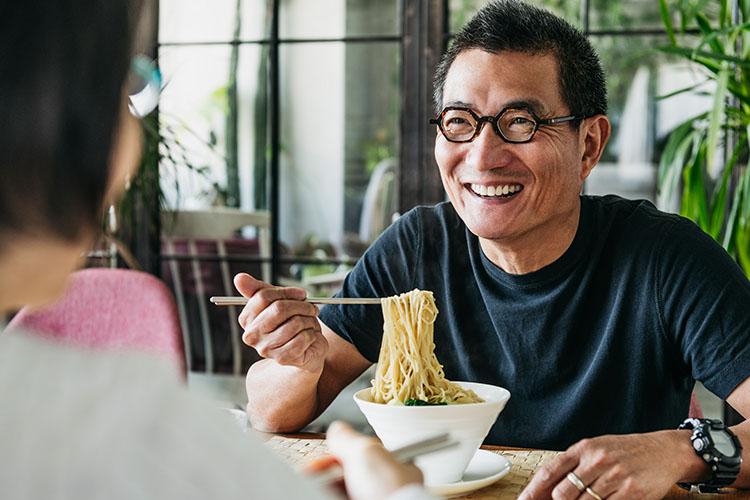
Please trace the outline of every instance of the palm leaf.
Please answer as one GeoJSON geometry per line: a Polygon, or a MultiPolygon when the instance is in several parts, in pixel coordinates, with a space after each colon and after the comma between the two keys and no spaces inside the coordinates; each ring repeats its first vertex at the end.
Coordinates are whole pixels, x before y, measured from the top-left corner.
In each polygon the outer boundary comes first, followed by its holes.
{"type": "Polygon", "coordinates": [[[695,16],[696,24],[697,22],[699,28],[704,35],[702,43],[707,43],[715,53],[725,53],[724,48],[718,38],[718,33],[711,28],[709,20],[704,14],[699,12],[695,16]]]}
{"type": "Polygon", "coordinates": [[[710,212],[710,217],[709,234],[718,241],[721,234],[722,227],[724,226],[727,210],[727,200],[732,173],[740,153],[744,148],[744,144],[740,142],[734,148],[732,154],[724,167],[721,180],[718,184],[711,201],[710,212]]]}
{"type": "Polygon", "coordinates": [[[675,34],[666,0],[659,0],[660,14],[668,36],[670,40],[670,42],[674,47],[677,44],[675,34]]]}
{"type": "Polygon", "coordinates": [[[714,101],[710,114],[710,122],[707,140],[707,148],[706,155],[708,171],[713,177],[715,174],[715,155],[719,139],[719,135],[724,121],[724,112],[726,104],[726,95],[730,69],[726,67],[721,70],[718,76],[717,83],[717,87],[715,92],[714,101]]]}
{"type": "Polygon", "coordinates": [[[677,90],[666,94],[655,96],[655,100],[661,100],[669,98],[683,93],[692,91],[697,89],[702,86],[708,82],[714,80],[711,78],[707,78],[702,81],[697,83],[677,90]]]}

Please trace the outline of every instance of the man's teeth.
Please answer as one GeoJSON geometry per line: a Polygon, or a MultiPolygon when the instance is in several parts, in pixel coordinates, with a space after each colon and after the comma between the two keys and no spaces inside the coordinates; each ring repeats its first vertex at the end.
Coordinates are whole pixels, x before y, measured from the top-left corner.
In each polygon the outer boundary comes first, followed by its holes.
{"type": "Polygon", "coordinates": [[[490,186],[475,184],[471,184],[472,191],[482,196],[502,196],[515,193],[521,190],[523,186],[519,184],[512,184],[506,185],[490,186]]]}

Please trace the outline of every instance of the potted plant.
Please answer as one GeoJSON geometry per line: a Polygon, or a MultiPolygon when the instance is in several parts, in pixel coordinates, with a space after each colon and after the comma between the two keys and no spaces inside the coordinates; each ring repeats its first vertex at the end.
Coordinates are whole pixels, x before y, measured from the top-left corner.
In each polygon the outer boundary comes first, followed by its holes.
{"type": "MultiPolygon", "coordinates": [[[[750,4],[747,0],[716,0],[712,2],[718,9],[718,19],[712,23],[703,12],[708,3],[681,0],[671,9],[666,0],[659,0],[662,19],[671,43],[659,50],[682,57],[699,65],[705,74],[706,81],[713,81],[714,89],[711,109],[687,120],[674,129],[668,139],[660,159],[658,181],[661,196],[668,201],[679,200],[680,213],[696,222],[703,230],[719,242],[738,262],[746,275],[750,277],[750,170],[747,166],[750,132],[750,4]],[[686,37],[688,23],[694,21],[697,26],[698,36],[686,37]],[[673,21],[674,13],[681,23],[677,31],[673,21]],[[678,41],[676,31],[683,35],[678,41]],[[691,40],[689,47],[685,42],[691,40]]],[[[663,97],[694,91],[705,82],[701,82],[663,97]]]]}

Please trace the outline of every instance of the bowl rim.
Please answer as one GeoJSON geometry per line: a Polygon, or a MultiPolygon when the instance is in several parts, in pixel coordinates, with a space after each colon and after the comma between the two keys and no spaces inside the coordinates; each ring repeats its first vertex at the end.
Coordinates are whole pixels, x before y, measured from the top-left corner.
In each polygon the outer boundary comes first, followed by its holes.
{"type": "Polygon", "coordinates": [[[510,398],[511,394],[509,390],[503,387],[491,384],[487,384],[478,382],[462,381],[452,381],[453,383],[462,384],[469,384],[490,387],[500,390],[500,398],[493,401],[487,401],[476,403],[466,403],[447,405],[433,405],[417,406],[391,405],[383,403],[378,403],[361,398],[360,395],[365,391],[371,391],[372,385],[359,390],[353,394],[353,398],[357,404],[372,405],[379,408],[385,407],[396,408],[408,408],[410,411],[415,410],[419,411],[430,410],[437,408],[457,408],[461,407],[468,408],[474,408],[484,406],[489,406],[507,403],[510,398]]]}

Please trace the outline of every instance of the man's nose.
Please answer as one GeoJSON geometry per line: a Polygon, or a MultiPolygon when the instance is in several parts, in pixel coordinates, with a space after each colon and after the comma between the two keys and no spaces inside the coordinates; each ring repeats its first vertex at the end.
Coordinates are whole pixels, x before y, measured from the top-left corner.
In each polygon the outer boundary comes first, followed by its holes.
{"type": "Polygon", "coordinates": [[[467,164],[471,167],[477,170],[488,170],[506,165],[511,157],[510,149],[513,145],[508,143],[501,137],[496,132],[492,124],[488,122],[481,122],[482,127],[479,133],[472,142],[468,144],[469,148],[467,155],[467,164]]]}

